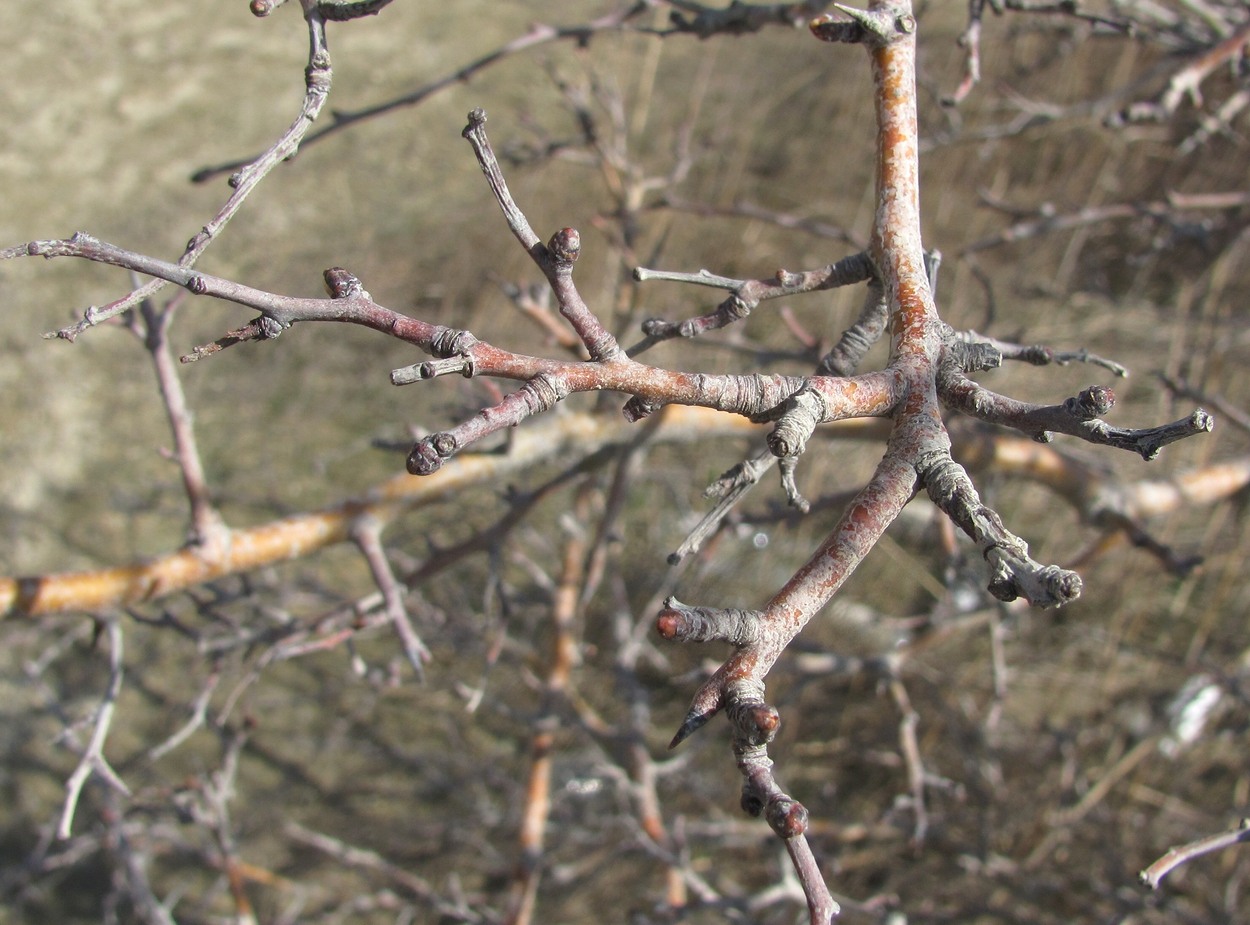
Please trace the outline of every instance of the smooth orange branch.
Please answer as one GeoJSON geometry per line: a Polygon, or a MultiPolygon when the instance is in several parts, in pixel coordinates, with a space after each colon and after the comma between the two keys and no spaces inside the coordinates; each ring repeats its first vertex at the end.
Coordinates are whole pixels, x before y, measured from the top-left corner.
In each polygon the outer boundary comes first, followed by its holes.
{"type": "MultiPolygon", "coordinates": [[[[550,418],[544,424],[514,431],[507,454],[464,455],[433,475],[419,478],[405,474],[387,480],[361,496],[317,511],[295,515],[255,527],[228,531],[228,537],[211,552],[193,545],[149,560],[100,569],[25,577],[0,577],[0,619],[94,612],[141,603],[230,575],[307,556],[320,549],[350,540],[359,521],[371,517],[386,524],[407,511],[448,498],[467,486],[494,482],[511,474],[574,451],[585,455],[607,446],[637,440],[638,430],[616,417],[579,413],[550,418]]],[[[740,417],[677,406],[667,409],[652,439],[662,442],[747,434],[759,430],[740,417]]]]}

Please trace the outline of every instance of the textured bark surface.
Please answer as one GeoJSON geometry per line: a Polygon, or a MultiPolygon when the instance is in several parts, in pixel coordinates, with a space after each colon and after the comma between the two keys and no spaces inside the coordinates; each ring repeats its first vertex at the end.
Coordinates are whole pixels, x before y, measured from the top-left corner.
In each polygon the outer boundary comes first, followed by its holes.
{"type": "MultiPolygon", "coordinates": [[[[1242,662],[1210,643],[1214,610],[1187,612],[1203,559],[1148,522],[1244,494],[1247,462],[1209,458],[1204,440],[1187,449],[1189,469],[1146,479],[1108,463],[1108,448],[1141,464],[1175,441],[1210,431],[1205,410],[1187,412],[1188,401],[1244,422],[1236,403],[1183,381],[1205,363],[1226,373],[1237,357],[1237,314],[1218,295],[1235,291],[1246,193],[1193,191],[1175,169],[1165,190],[1099,203],[1116,184],[1109,167],[1077,207],[1035,204],[1020,189],[1085,138],[960,176],[959,190],[921,189],[921,166],[961,131],[960,113],[940,109],[933,85],[953,86],[952,72],[937,55],[917,60],[951,11],[929,6],[918,21],[905,0],[838,9],[810,30],[834,45],[806,71],[781,67],[787,110],[756,120],[731,99],[705,140],[698,109],[715,92],[712,65],[673,83],[672,162],[657,174],[653,149],[662,148],[655,57],[633,60],[628,40],[669,47],[799,23],[833,5],[658,3],[627,5],[576,26],[536,26],[386,104],[337,112],[314,133],[334,76],[326,26],[409,14],[386,0],[300,0],[309,39],[302,99],[288,129],[260,156],[197,177],[231,177],[227,198],[172,260],[80,233],[0,250],[12,268],[38,257],[121,268],[151,279],[55,332],[97,345],[101,326],[131,333],[149,355],[185,500],[185,546],[127,563],[0,579],[0,624],[13,642],[14,685],[39,700],[31,714],[63,725],[54,746],[72,751],[57,819],[0,892],[26,903],[30,886],[101,853],[112,877],[110,914],[169,923],[185,888],[168,884],[198,864],[197,875],[221,877],[192,916],[253,921],[421,919],[527,924],[547,915],[542,896],[577,896],[587,871],[604,870],[629,902],[608,902],[590,891],[550,917],[664,921],[780,921],[805,904],[810,923],[991,916],[1005,891],[1016,921],[1140,914],[1124,891],[1100,882],[1061,905],[1048,868],[1067,864],[1070,838],[1097,830],[1113,796],[1183,816],[1154,763],[1166,769],[1243,696],[1242,662]],[[228,261],[198,266],[247,195],[283,161],[353,126],[479,79],[513,54],[562,43],[589,73],[583,85],[551,67],[577,136],[574,143],[525,113],[470,110],[460,149],[479,196],[459,200],[423,187],[447,159],[409,157],[421,181],[404,188],[441,218],[420,292],[374,275],[385,263],[373,250],[321,273],[328,298],[286,296],[231,279],[228,261]],[[1050,235],[1074,235],[1052,277],[1092,260],[1087,230],[1119,221],[1151,243],[1088,273],[1102,281],[1129,265],[1178,265],[1180,241],[1208,254],[1204,282],[1168,308],[1163,397],[1147,408],[1135,381],[1117,390],[1158,427],[1117,428],[1115,391],[1064,379],[1057,399],[1029,401],[992,390],[973,378],[1011,361],[1048,368],[1012,391],[1045,394],[1045,377],[1073,362],[1122,378],[1128,369],[1081,347],[1067,350],[1005,340],[981,261],[1050,235]],[[324,493],[292,503],[260,486],[270,452],[346,400],[346,383],[377,360],[367,349],[333,370],[324,347],[300,356],[311,321],[397,349],[381,367],[414,403],[398,416],[410,471],[348,494],[316,468],[334,446],[297,459],[324,493]],[[230,436],[259,416],[264,427],[257,486],[216,484],[219,470],[252,464],[222,453],[205,466],[169,330],[214,299],[255,313],[250,322],[207,329],[201,318],[184,361],[215,371],[249,349],[307,363],[291,393],[227,398],[230,436]],[[1078,620],[1024,616],[1073,602],[1086,589],[1076,570],[1130,542],[1177,586],[1109,615],[1079,610],[1086,647],[1036,666],[1032,647],[1009,655],[1012,634],[1033,628],[1032,645],[1078,620]],[[670,749],[725,712],[743,810],[767,823],[783,872],[755,859],[742,870],[704,863],[700,838],[737,849],[760,839],[720,815],[723,781],[698,745],[670,749]],[[386,884],[337,905],[306,909],[263,841],[299,846],[386,884]],[[682,197],[700,144],[712,144],[711,176],[777,154],[808,188],[763,187],[771,209],[705,180],[706,204],[682,197]],[[641,267],[685,262],[668,244],[674,216],[750,222],[740,254],[709,241],[697,273],[641,267]],[[1169,680],[1143,680],[1146,715],[1117,716],[1116,683],[1129,645],[1168,660],[1169,680]],[[537,340],[461,304],[466,279],[486,276],[542,333],[537,340]],[[258,680],[302,658],[332,665],[293,696],[290,727],[272,711],[258,680]],[[529,169],[536,160],[594,168],[606,193],[569,205],[529,169]],[[701,517],[683,489],[713,477],[726,463],[691,444],[745,433],[757,444],[707,490],[717,501],[701,517]],[[924,241],[920,205],[1002,211],[1010,225],[989,234],[942,220],[940,241],[924,241]],[[643,101],[630,111],[585,49],[609,32],[643,101]],[[282,789],[335,814],[342,827],[313,832],[255,782],[277,768],[282,789]],[[804,267],[773,270],[761,225],[838,242],[802,249],[804,267]],[[1001,337],[954,329],[938,316],[938,254],[924,245],[951,242],[960,297],[940,302],[947,321],[970,318],[1001,337]],[[181,640],[196,658],[170,697],[146,648],[181,640]],[[405,868],[386,859],[387,826],[360,822],[403,791],[405,868]],[[182,724],[161,745],[131,744],[136,699],[182,724]],[[852,202],[873,169],[860,226],[825,216],[823,190],[846,184],[852,202]],[[875,140],[858,148],[841,127],[852,94],[871,100],[875,140]],[[215,753],[147,784],[148,766],[209,738],[215,753]],[[397,730],[374,729],[348,701],[367,685],[376,716],[404,698],[397,730]],[[782,484],[775,510],[737,506],[775,468],[782,484]],[[507,258],[466,232],[457,201],[514,250],[507,258]],[[354,545],[364,590],[339,590],[341,560],[330,547],[354,545]],[[663,305],[674,283],[718,290],[707,305],[663,305]],[[783,520],[795,529],[745,566],[721,556],[726,545],[765,549],[783,520]],[[1062,502],[1053,508],[1012,497],[1009,480],[1045,486],[1062,502]],[[831,113],[838,129],[819,151],[789,156],[831,113]],[[267,404],[301,400],[309,412],[286,427],[267,404]],[[1008,703],[1015,676],[1050,693],[1008,703]],[[984,318],[967,307],[973,277],[985,285],[984,318]],[[374,773],[381,755],[400,768],[400,787],[374,773]],[[1036,710],[1041,718],[999,725],[1006,708],[1036,710]],[[658,894],[625,871],[658,868],[658,894]],[[313,738],[313,757],[301,764],[282,753],[313,738]],[[1084,455],[1052,440],[1057,434],[1105,451],[1084,455]],[[1173,626],[1187,617],[1196,628],[1178,651],[1173,626]],[[1111,719],[1066,702],[1093,695],[1111,719]],[[851,716],[880,693],[885,715],[851,716]],[[994,800],[1014,785],[1028,798],[1015,807],[994,800]],[[842,455],[847,441],[874,441],[882,449],[842,455]],[[895,787],[853,805],[855,788],[895,787]],[[1073,673],[1065,658],[1091,663],[1099,676],[1073,673]],[[236,783],[264,764],[241,801],[236,783]],[[254,894],[284,897],[258,914],[254,894]]],[[[1219,0],[1185,5],[1185,14],[1119,3],[1114,16],[1078,4],[990,4],[994,13],[1027,12],[1049,56],[1115,33],[1163,43],[1173,54],[1158,65],[1159,96],[1139,86],[1049,109],[1010,91],[1013,119],[954,149],[955,158],[994,164],[993,141],[1088,107],[1107,125],[1141,126],[1189,115],[1177,151],[1192,151],[1215,136],[1237,149],[1246,12],[1219,0]]],[[[1078,342],[1100,323],[1137,338],[1118,315],[1133,303],[1065,309],[1064,322],[1012,305],[1007,324],[1078,342]]],[[[368,169],[369,144],[339,150],[346,164],[300,158],[316,185],[292,247],[331,225],[335,168],[368,169]]],[[[1143,870],[1143,883],[1246,841],[1240,828],[1196,840],[1189,831],[1166,838],[1175,849],[1143,870]]],[[[158,488],[123,460],[83,491],[115,495],[121,518],[158,488]]],[[[944,103],[975,99],[984,3],[970,2],[963,40],[964,79],[944,103]]],[[[418,261],[401,218],[375,229],[401,239],[394,264],[418,261]]],[[[1236,595],[1235,554],[1222,550],[1219,601],[1236,595]]],[[[1228,504],[1214,509],[1207,540],[1229,533],[1228,504]]],[[[1001,265],[998,294],[1028,291],[1001,265]]],[[[1023,51],[1010,85],[1038,63],[1023,51]]],[[[1236,877],[1229,875],[1223,908],[1236,908],[1236,877]]]]}

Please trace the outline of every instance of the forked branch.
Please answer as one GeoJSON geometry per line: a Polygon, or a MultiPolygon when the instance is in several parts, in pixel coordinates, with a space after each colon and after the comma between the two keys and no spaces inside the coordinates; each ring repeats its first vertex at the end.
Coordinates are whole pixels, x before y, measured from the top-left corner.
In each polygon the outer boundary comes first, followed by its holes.
{"type": "MultiPolygon", "coordinates": [[[[632,423],[669,405],[695,406],[774,425],[767,445],[792,489],[794,467],[820,424],[877,417],[889,428],[884,457],[819,547],[759,608],[688,606],[669,596],[655,622],[660,635],[671,640],[730,643],[734,651],[699,689],[671,744],[675,746],[723,710],[730,722],[733,755],[743,779],[742,807],[765,819],[785,844],[808,902],[811,923],[826,923],[838,912],[806,840],[808,811],[779,785],[768,750],[782,719],[765,698],[765,678],[793,640],[843,585],[907,504],[922,490],[975,543],[986,564],[988,589],[996,598],[1060,607],[1082,591],[1077,573],[1031,559],[1027,546],[980,497],[970,475],[954,459],[944,414],[960,413],[1046,441],[1056,433],[1153,457],[1163,445],[1212,427],[1205,411],[1157,428],[1126,430],[1103,422],[1115,398],[1107,388],[1094,385],[1056,406],[1025,403],[988,390],[970,378],[1001,363],[1005,346],[954,331],[938,317],[921,236],[915,56],[916,27],[909,0],[874,0],[866,12],[844,8],[811,24],[819,39],[865,46],[871,62],[877,127],[875,215],[867,249],[815,269],[754,280],[642,270],[637,277],[707,285],[731,293],[713,310],[688,321],[648,321],[643,344],[626,352],[580,293],[574,274],[583,243],[576,228],[563,227],[543,241],[512,194],[487,136],[483,110],[471,111],[464,133],[511,232],[546,279],[561,314],[588,355],[587,361],[526,356],[483,341],[470,332],[421,321],[378,304],[355,275],[337,266],[324,272],[328,299],[292,298],[258,290],[193,269],[194,260],[212,232],[176,262],[157,260],[78,233],[64,240],[34,241],[0,252],[0,258],[66,256],[119,266],[186,290],[252,308],[258,317],[183,359],[207,356],[236,342],[274,339],[299,321],[330,321],[361,325],[413,345],[433,358],[392,372],[395,385],[452,375],[513,380],[520,387],[459,424],[416,441],[406,461],[409,473],[431,477],[430,485],[456,485],[457,473],[475,470],[468,457],[445,463],[487,436],[553,409],[574,393],[609,391],[627,396],[622,413],[632,423]],[[636,359],[642,348],[671,337],[691,336],[741,320],[761,301],[865,282],[864,310],[811,375],[711,375],[644,364],[636,359]],[[884,368],[860,373],[857,368],[871,345],[887,337],[890,352],[884,368]]],[[[203,550],[187,549],[154,572],[135,567],[107,577],[110,593],[145,598],[171,589],[189,573],[195,581],[247,566],[246,554],[278,541],[286,550],[351,539],[361,546],[384,598],[387,613],[411,662],[419,668],[427,653],[404,613],[400,587],[382,548],[380,530],[396,512],[416,502],[410,483],[385,485],[368,497],[258,531],[236,531],[214,560],[203,550]]],[[[377,12],[378,0],[302,0],[313,40],[307,103],[285,146],[274,146],[267,158],[291,153],[321,106],[329,76],[322,21],[377,12]]],[[[568,430],[570,416],[535,433],[561,441],[540,451],[519,438],[495,475],[577,443],[583,453],[612,439],[590,428],[568,430]]],[[[70,575],[48,583],[0,582],[0,614],[37,614],[59,609],[49,591],[71,586],[70,575]]],[[[81,325],[59,333],[70,339],[88,326],[138,303],[152,290],[147,285],[102,310],[90,310],[81,325]]],[[[266,160],[239,174],[240,189],[262,176],[266,160]]],[[[769,461],[758,455],[740,481],[747,485],[769,461]]],[[[562,667],[548,681],[553,695],[565,685],[562,667]]],[[[701,4],[684,4],[688,13],[703,15],[701,4]]],[[[568,574],[582,575],[579,561],[568,574]]]]}

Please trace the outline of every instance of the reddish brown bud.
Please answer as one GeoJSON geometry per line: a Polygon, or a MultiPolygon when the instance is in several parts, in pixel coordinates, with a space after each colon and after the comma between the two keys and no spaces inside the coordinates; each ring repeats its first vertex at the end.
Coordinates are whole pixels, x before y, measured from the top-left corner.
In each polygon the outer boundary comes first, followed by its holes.
{"type": "Polygon", "coordinates": [[[767,821],[776,834],[782,838],[793,838],[804,834],[808,828],[809,814],[802,804],[784,797],[770,804],[767,810],[767,821]]]}
{"type": "Polygon", "coordinates": [[[580,235],[577,229],[569,227],[556,232],[551,238],[547,246],[551,254],[561,263],[571,264],[577,260],[580,252],[580,235]]]}
{"type": "Polygon", "coordinates": [[[1065,403],[1065,407],[1069,412],[1083,420],[1091,420],[1107,413],[1113,406],[1115,402],[1115,396],[1113,390],[1105,386],[1096,385],[1082,391],[1077,397],[1068,399],[1065,403]]]}
{"type": "Polygon", "coordinates": [[[338,267],[330,267],[323,272],[323,277],[327,293],[334,299],[348,298],[363,292],[363,287],[358,278],[344,268],[338,267]]]}
{"type": "Polygon", "coordinates": [[[657,618],[656,625],[657,630],[662,637],[669,640],[675,639],[680,631],[682,621],[680,615],[670,610],[666,610],[661,612],[657,618]]]}
{"type": "Polygon", "coordinates": [[[655,412],[662,405],[636,396],[626,402],[622,409],[622,413],[628,423],[634,423],[647,417],[655,412]]]}
{"type": "Polygon", "coordinates": [[[749,717],[759,734],[771,738],[777,731],[780,725],[780,715],[774,706],[762,704],[752,708],[749,713],[749,717]]]}

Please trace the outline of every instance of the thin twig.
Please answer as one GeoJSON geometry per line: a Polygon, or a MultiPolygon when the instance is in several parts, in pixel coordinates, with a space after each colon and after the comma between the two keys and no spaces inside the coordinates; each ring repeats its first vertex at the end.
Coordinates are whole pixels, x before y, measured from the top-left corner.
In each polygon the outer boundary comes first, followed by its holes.
{"type": "Polygon", "coordinates": [[[57,829],[58,838],[68,839],[71,835],[74,816],[84,786],[93,776],[97,776],[108,786],[127,796],[131,795],[129,789],[108,763],[103,752],[121,691],[124,672],[123,659],[123,634],[118,621],[108,621],[103,628],[109,647],[109,680],[95,714],[91,735],[77,765],[65,784],[66,795],[57,829]]]}
{"type": "MultiPolygon", "coordinates": [[[[309,36],[309,56],[305,74],[306,91],[299,115],[279,139],[257,158],[244,165],[230,177],[231,194],[215,215],[191,239],[177,263],[180,268],[190,269],[231,219],[237,214],[247,197],[276,166],[294,156],[309,129],[322,110],[331,89],[332,75],[331,61],[326,41],[324,17],[311,0],[304,0],[304,10],[309,36]]],[[[80,322],[55,332],[55,336],[71,341],[84,331],[151,298],[167,284],[168,280],[153,279],[128,294],[101,307],[89,307],[80,322]]]]}
{"type": "Polygon", "coordinates": [[[1236,828],[1229,831],[1201,838],[1181,846],[1171,848],[1160,858],[1139,873],[1139,880],[1150,889],[1157,889],[1168,874],[1179,866],[1204,855],[1250,841],[1250,819],[1242,819],[1236,828]]]}

